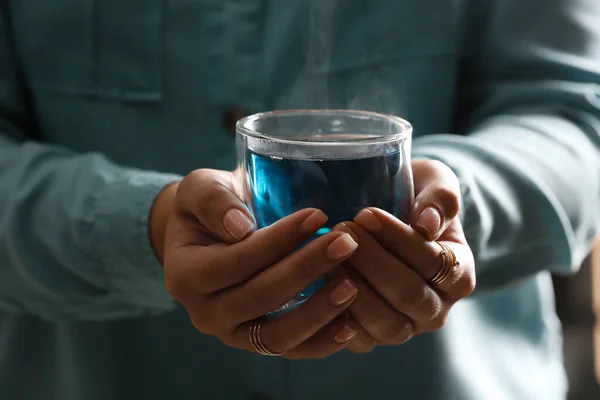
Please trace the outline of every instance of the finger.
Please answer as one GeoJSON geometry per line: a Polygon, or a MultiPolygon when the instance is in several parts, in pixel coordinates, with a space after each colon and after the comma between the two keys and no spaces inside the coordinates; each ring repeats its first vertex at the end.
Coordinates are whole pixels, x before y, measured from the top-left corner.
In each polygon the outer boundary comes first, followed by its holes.
{"type": "MultiPolygon", "coordinates": [[[[371,235],[391,254],[415,271],[426,282],[430,281],[437,273],[442,266],[441,248],[438,244],[425,240],[419,233],[390,214],[379,209],[369,208],[354,219],[360,227],[370,230],[371,235]]],[[[475,268],[473,256],[467,244],[458,219],[454,219],[443,235],[441,239],[449,239],[445,242],[455,254],[459,264],[452,269],[447,279],[440,284],[435,285],[435,289],[444,293],[444,300],[454,302],[467,296],[474,290],[475,282],[475,268]]],[[[365,246],[361,244],[361,251],[365,251],[365,246]]]]}
{"type": "Polygon", "coordinates": [[[458,214],[460,206],[460,187],[457,177],[449,167],[439,161],[425,160],[417,160],[412,163],[416,197],[410,224],[427,239],[436,240],[449,224],[458,214]]]}
{"type": "MultiPolygon", "coordinates": [[[[397,258],[385,250],[374,237],[353,223],[346,223],[335,226],[334,231],[352,232],[355,240],[359,245],[352,257],[347,261],[393,309],[409,318],[413,323],[414,328],[413,332],[418,333],[432,330],[438,326],[438,321],[445,318],[447,306],[434,289],[427,285],[425,281],[418,274],[397,258]]],[[[403,327],[397,326],[390,329],[398,331],[403,327]]]]}
{"type": "MultiPolygon", "coordinates": [[[[273,353],[286,353],[305,342],[342,313],[356,297],[357,289],[353,282],[346,279],[341,281],[330,282],[299,307],[282,314],[266,319],[263,325],[261,335],[263,344],[273,353]]],[[[238,343],[245,343],[244,347],[250,350],[253,349],[248,336],[251,321],[238,326],[235,333],[238,338],[238,343]]],[[[338,348],[342,348],[351,337],[339,338],[337,342],[338,348]]],[[[335,337],[333,334],[328,341],[330,346],[335,343],[335,337]]]]}
{"type": "MultiPolygon", "coordinates": [[[[232,175],[224,171],[201,169],[190,173],[181,183],[178,189],[174,208],[180,215],[197,220],[206,231],[216,238],[229,243],[233,243],[242,239],[255,229],[256,224],[252,215],[238,195],[235,193],[232,175]]],[[[183,245],[194,244],[196,243],[183,243],[183,245]]]]}
{"type": "Polygon", "coordinates": [[[303,358],[316,359],[321,359],[329,356],[342,350],[355,341],[358,334],[359,328],[356,322],[343,316],[339,316],[310,338],[282,356],[288,359],[299,359],[303,358]]]}
{"type": "MultiPolygon", "coordinates": [[[[451,266],[449,274],[443,281],[432,285],[445,300],[451,304],[457,301],[467,297],[474,291],[476,283],[475,263],[473,255],[469,247],[452,240],[448,241],[442,240],[437,240],[432,252],[430,247],[426,250],[413,255],[416,258],[421,258],[423,263],[429,263],[430,267],[428,272],[425,272],[427,281],[430,281],[437,274],[447,261],[442,255],[442,251],[446,251],[439,243],[445,244],[456,257],[457,265],[451,266]]],[[[458,219],[450,225],[449,230],[453,230],[453,225],[459,223],[458,219]]],[[[444,239],[444,235],[439,239],[444,239]]]]}
{"type": "MultiPolygon", "coordinates": [[[[376,347],[378,343],[360,324],[348,309],[339,318],[345,317],[346,320],[350,320],[357,329],[357,335],[347,344],[347,349],[355,353],[362,354],[369,353],[376,347]]],[[[349,275],[348,271],[353,268],[346,262],[341,265],[331,270],[326,276],[329,281],[349,279],[349,275]]],[[[357,297],[361,295],[359,290],[357,297]]]]}
{"type": "Polygon", "coordinates": [[[369,335],[364,329],[365,328],[360,327],[356,336],[348,343],[346,348],[350,351],[357,354],[363,354],[370,353],[379,343],[369,335]]]}
{"type": "Polygon", "coordinates": [[[209,294],[245,282],[260,271],[284,258],[297,249],[311,237],[327,221],[327,217],[319,210],[307,209],[297,212],[277,222],[271,226],[255,232],[243,241],[232,245],[216,244],[208,247],[196,246],[184,246],[170,249],[164,263],[177,268],[177,274],[168,274],[171,279],[165,280],[173,286],[181,286],[199,294],[209,294]]]}
{"type": "Polygon", "coordinates": [[[351,268],[349,275],[358,288],[357,298],[349,308],[350,313],[360,326],[364,328],[369,337],[373,339],[381,345],[399,345],[404,343],[412,338],[413,332],[413,324],[410,318],[394,309],[387,301],[383,299],[363,277],[351,268]]]}
{"type": "Polygon", "coordinates": [[[237,286],[215,294],[215,296],[225,298],[219,302],[223,308],[220,314],[236,322],[251,320],[281,307],[303,290],[325,275],[326,273],[352,255],[358,246],[351,236],[342,232],[331,232],[314,240],[299,250],[265,270],[259,273],[249,280],[237,286]]]}

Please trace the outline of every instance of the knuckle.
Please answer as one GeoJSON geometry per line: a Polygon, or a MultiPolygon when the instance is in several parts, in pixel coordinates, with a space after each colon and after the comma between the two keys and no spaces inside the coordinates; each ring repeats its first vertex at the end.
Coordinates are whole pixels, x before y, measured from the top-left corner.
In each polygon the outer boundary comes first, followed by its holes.
{"type": "Polygon", "coordinates": [[[223,197],[225,189],[222,185],[214,183],[215,184],[208,184],[200,191],[200,195],[197,197],[198,207],[201,212],[208,212],[223,203],[223,197]]]}
{"type": "Polygon", "coordinates": [[[437,175],[443,175],[448,182],[449,180],[451,184],[458,186],[458,178],[452,169],[445,163],[439,160],[431,160],[431,169],[437,171],[437,175]]]}
{"type": "Polygon", "coordinates": [[[208,324],[207,324],[205,319],[201,318],[196,315],[190,317],[192,324],[195,329],[201,333],[208,334],[209,334],[210,329],[208,324]]]}
{"type": "Polygon", "coordinates": [[[363,338],[357,338],[353,340],[348,344],[347,349],[354,353],[359,354],[363,354],[370,353],[376,346],[378,342],[376,340],[363,338]]]}
{"type": "Polygon", "coordinates": [[[176,203],[182,211],[190,212],[194,213],[198,212],[210,212],[211,208],[218,204],[222,199],[226,189],[222,184],[215,180],[208,170],[200,169],[190,173],[180,182],[176,196],[176,203]]]}
{"type": "Polygon", "coordinates": [[[205,179],[206,175],[206,171],[202,169],[198,169],[191,172],[186,176],[184,177],[179,186],[178,190],[178,194],[183,194],[193,190],[196,186],[201,184],[205,179]]]}
{"type": "Polygon", "coordinates": [[[196,186],[196,185],[200,186],[205,184],[206,182],[211,181],[210,176],[210,170],[206,169],[196,169],[188,174],[183,180],[191,183],[196,186]]]}
{"type": "MultiPolygon", "coordinates": [[[[416,287],[406,291],[404,302],[404,310],[409,310],[406,312],[410,315],[419,315],[427,321],[425,329],[427,331],[440,329],[445,322],[445,309],[443,301],[440,298],[433,290],[427,286],[422,286],[420,287],[416,287]]],[[[415,326],[414,328],[411,324],[409,333],[412,336],[415,326]]],[[[406,340],[410,339],[409,335],[406,340]]]]}
{"type": "Polygon", "coordinates": [[[398,318],[393,321],[389,322],[380,328],[379,334],[376,338],[380,343],[385,344],[401,344],[409,340],[412,335],[412,331],[410,323],[403,319],[398,318]]]}
{"type": "Polygon", "coordinates": [[[225,302],[220,302],[217,306],[219,316],[220,315],[225,315],[229,318],[236,321],[242,321],[251,319],[251,314],[250,310],[252,310],[253,304],[251,305],[249,299],[245,299],[248,301],[240,300],[232,300],[225,302]]]}
{"type": "Polygon", "coordinates": [[[215,332],[212,336],[217,336],[220,341],[224,344],[228,346],[233,348],[244,349],[244,345],[240,342],[239,336],[235,334],[238,333],[238,330],[243,330],[245,336],[246,331],[246,327],[242,325],[243,326],[238,326],[234,328],[224,332],[220,331],[221,332],[215,332]]]}
{"type": "Polygon", "coordinates": [[[432,295],[428,296],[421,306],[420,311],[423,314],[437,316],[444,312],[444,304],[440,297],[436,294],[433,294],[432,290],[432,295]]]}
{"type": "Polygon", "coordinates": [[[423,285],[412,285],[400,291],[399,290],[396,308],[400,311],[407,310],[411,310],[420,309],[423,305],[427,303],[431,296],[431,291],[427,286],[423,285]]]}
{"type": "Polygon", "coordinates": [[[439,160],[429,160],[429,164],[431,169],[434,170],[444,170],[448,168],[449,168],[446,164],[439,160]]]}
{"type": "Polygon", "coordinates": [[[240,315],[244,315],[246,309],[244,306],[246,302],[242,301],[237,301],[238,297],[229,296],[224,293],[214,296],[214,302],[213,306],[215,315],[221,316],[220,320],[232,320],[241,322],[244,318],[239,318],[240,315]]]}
{"type": "Polygon", "coordinates": [[[216,178],[213,171],[205,169],[200,169],[192,172],[186,176],[180,184],[178,191],[178,195],[188,198],[188,202],[192,198],[195,205],[200,211],[209,211],[217,206],[221,205],[225,196],[227,195],[229,190],[219,181],[216,178]]]}
{"type": "Polygon", "coordinates": [[[460,299],[468,297],[472,294],[476,287],[476,278],[474,273],[468,273],[463,275],[463,276],[458,282],[458,288],[457,292],[460,298],[460,299]]]}
{"type": "Polygon", "coordinates": [[[197,297],[203,295],[207,295],[215,290],[213,286],[214,282],[218,281],[220,270],[219,266],[211,257],[207,256],[200,263],[196,263],[183,251],[175,252],[165,256],[164,267],[164,281],[166,290],[171,296],[177,300],[184,300],[188,297],[197,297]],[[193,264],[193,268],[189,267],[193,264]]]}
{"type": "Polygon", "coordinates": [[[215,319],[211,317],[212,313],[208,310],[201,307],[195,307],[194,311],[188,311],[192,324],[197,331],[204,334],[211,335],[218,335],[219,330],[215,323],[215,319]]]}
{"type": "Polygon", "coordinates": [[[179,301],[181,300],[182,284],[181,279],[168,278],[166,275],[164,280],[165,286],[165,288],[168,294],[174,299],[179,301]]]}
{"type": "Polygon", "coordinates": [[[226,307],[227,299],[225,296],[216,296],[212,297],[206,297],[195,299],[193,306],[188,307],[188,312],[195,328],[200,332],[209,335],[216,336],[223,341],[231,341],[235,340],[235,332],[240,326],[241,322],[237,322],[231,315],[226,313],[230,310],[226,307]]]}
{"type": "Polygon", "coordinates": [[[200,295],[195,291],[191,290],[188,284],[188,279],[181,277],[165,277],[165,287],[170,296],[184,307],[188,313],[192,324],[196,330],[204,334],[215,335],[217,332],[216,322],[221,321],[213,317],[215,308],[213,303],[207,297],[200,295]]]}
{"type": "Polygon", "coordinates": [[[436,331],[442,329],[445,325],[447,321],[448,316],[448,312],[440,312],[436,314],[431,319],[429,325],[431,331],[436,331]]]}
{"type": "Polygon", "coordinates": [[[171,268],[167,268],[167,264],[165,263],[164,285],[167,292],[174,300],[180,301],[184,298],[187,291],[187,280],[173,273],[168,272],[171,268]]]}
{"type": "Polygon", "coordinates": [[[454,215],[454,214],[458,213],[460,206],[460,196],[457,188],[451,186],[446,184],[438,186],[435,190],[435,194],[440,204],[444,209],[446,213],[454,215]]]}
{"type": "Polygon", "coordinates": [[[264,344],[270,351],[278,353],[282,353],[286,352],[291,349],[287,338],[279,334],[270,334],[266,326],[263,332],[263,340],[264,344]]]}

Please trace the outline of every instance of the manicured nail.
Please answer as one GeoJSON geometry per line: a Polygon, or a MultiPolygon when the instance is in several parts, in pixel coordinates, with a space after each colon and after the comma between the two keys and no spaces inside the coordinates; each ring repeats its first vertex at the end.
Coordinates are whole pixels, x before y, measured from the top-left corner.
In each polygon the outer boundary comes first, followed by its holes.
{"type": "Polygon", "coordinates": [[[223,219],[223,225],[227,232],[236,239],[240,240],[247,236],[255,227],[254,223],[240,210],[236,208],[231,208],[225,215],[223,219]]]}
{"type": "Polygon", "coordinates": [[[362,210],[355,216],[354,221],[360,225],[367,230],[374,233],[380,231],[382,227],[380,220],[376,217],[374,213],[369,210],[366,209],[362,210]]]}
{"type": "Polygon", "coordinates": [[[355,251],[358,245],[352,238],[349,234],[345,233],[336,239],[328,246],[327,251],[328,258],[333,261],[337,261],[346,257],[355,251]]]}
{"type": "Polygon", "coordinates": [[[335,306],[339,306],[347,302],[353,298],[356,294],[358,290],[356,286],[352,282],[348,280],[344,280],[336,285],[331,292],[329,296],[331,303],[335,306]]]}
{"type": "Polygon", "coordinates": [[[337,343],[342,344],[346,343],[355,337],[358,332],[354,329],[347,325],[346,325],[338,331],[335,336],[335,340],[337,343]]]}
{"type": "Polygon", "coordinates": [[[358,237],[355,231],[347,224],[343,222],[338,224],[331,230],[334,231],[340,231],[349,234],[356,243],[358,243],[358,237]]]}
{"type": "Polygon", "coordinates": [[[321,227],[327,222],[328,218],[321,210],[316,210],[312,213],[300,224],[299,229],[304,232],[313,232],[321,227]]]}
{"type": "Polygon", "coordinates": [[[417,219],[416,226],[428,235],[428,239],[435,237],[441,227],[441,218],[440,214],[436,208],[430,207],[426,207],[421,213],[417,219]]]}

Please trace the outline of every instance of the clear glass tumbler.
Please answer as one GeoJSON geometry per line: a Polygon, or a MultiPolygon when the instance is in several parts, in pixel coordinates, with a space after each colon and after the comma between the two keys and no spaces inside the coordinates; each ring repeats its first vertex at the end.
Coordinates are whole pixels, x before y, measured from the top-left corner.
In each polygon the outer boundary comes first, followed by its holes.
{"type": "MultiPolygon", "coordinates": [[[[318,231],[315,238],[328,232],[337,224],[344,221],[350,221],[364,207],[375,207],[385,210],[407,223],[414,198],[414,187],[410,159],[412,128],[408,122],[398,117],[363,111],[341,110],[290,110],[270,112],[252,115],[237,122],[237,136],[238,168],[245,202],[255,217],[259,228],[267,227],[282,218],[302,209],[312,207],[322,210],[329,218],[327,225],[318,231]]],[[[324,284],[320,279],[275,312],[290,308],[306,300],[324,284]]]]}

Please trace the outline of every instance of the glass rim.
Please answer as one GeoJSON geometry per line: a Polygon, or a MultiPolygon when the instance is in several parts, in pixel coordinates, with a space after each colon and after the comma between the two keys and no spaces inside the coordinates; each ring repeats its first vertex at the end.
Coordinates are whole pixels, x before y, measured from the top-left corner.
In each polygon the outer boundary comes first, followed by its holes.
{"type": "Polygon", "coordinates": [[[413,129],[412,125],[406,120],[397,116],[370,111],[345,109],[295,109],[291,110],[278,110],[259,113],[247,116],[236,122],[236,132],[248,137],[259,139],[269,140],[278,143],[289,144],[321,146],[340,145],[363,144],[381,144],[409,139],[411,137],[413,129]],[[398,133],[386,135],[379,135],[374,137],[350,139],[337,139],[325,141],[316,141],[285,138],[264,133],[248,128],[247,124],[264,118],[282,116],[295,116],[317,114],[328,114],[326,113],[334,114],[368,116],[388,120],[398,125],[399,129],[398,133]]]}

